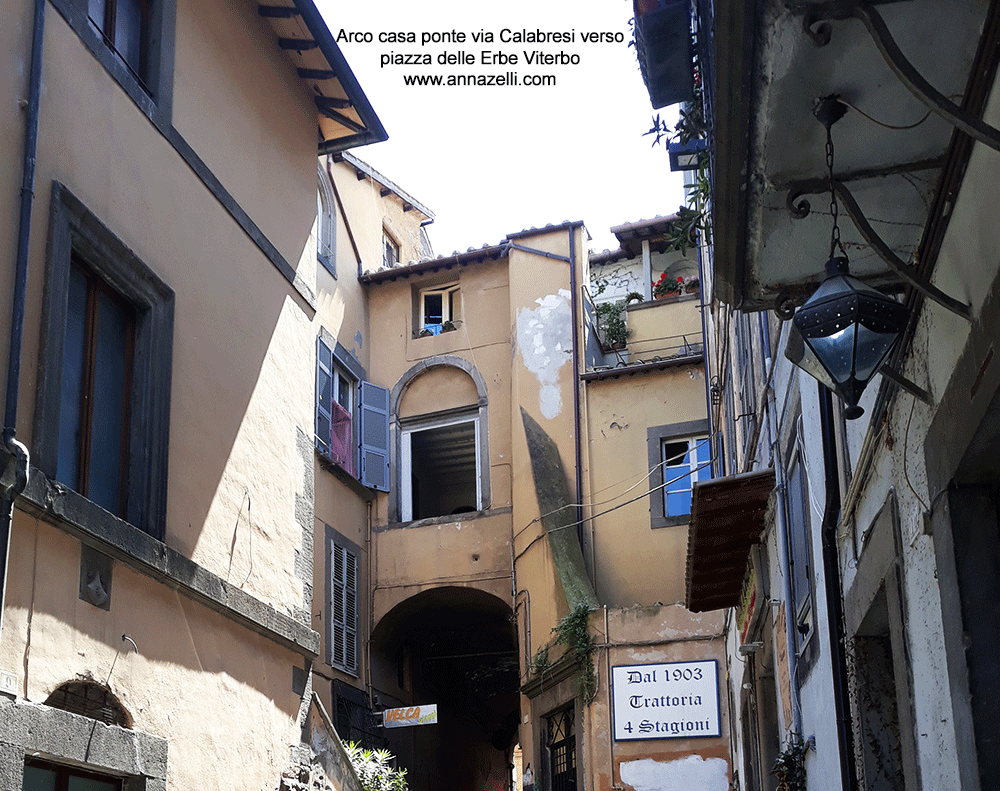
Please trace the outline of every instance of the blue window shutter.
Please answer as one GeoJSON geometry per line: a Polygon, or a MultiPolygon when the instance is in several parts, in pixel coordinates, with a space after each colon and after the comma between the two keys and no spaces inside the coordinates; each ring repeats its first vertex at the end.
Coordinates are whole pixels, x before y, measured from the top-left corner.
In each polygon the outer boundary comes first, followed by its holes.
{"type": "Polygon", "coordinates": [[[360,480],[363,485],[384,492],[389,491],[390,476],[389,467],[389,391],[385,388],[366,382],[361,382],[359,391],[360,397],[360,429],[358,433],[360,442],[360,480]]]}
{"type": "Polygon", "coordinates": [[[333,375],[332,366],[333,354],[331,349],[321,338],[317,338],[316,408],[316,443],[319,450],[325,455],[330,456],[330,444],[332,424],[333,375]]]}

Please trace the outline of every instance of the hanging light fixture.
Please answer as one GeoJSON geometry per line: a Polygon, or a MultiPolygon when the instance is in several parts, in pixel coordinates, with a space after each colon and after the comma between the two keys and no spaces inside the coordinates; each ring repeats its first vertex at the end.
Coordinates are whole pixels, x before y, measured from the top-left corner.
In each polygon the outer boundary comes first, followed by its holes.
{"type": "Polygon", "coordinates": [[[906,325],[908,312],[904,306],[863,283],[849,274],[848,259],[840,239],[837,196],[834,188],[832,126],[845,113],[845,107],[835,95],[820,100],[813,111],[826,129],[826,159],[830,184],[832,227],[829,258],[826,264],[826,278],[806,303],[794,313],[793,324],[799,338],[791,338],[785,354],[788,358],[823,383],[848,404],[844,416],[855,420],[865,412],[858,403],[868,383],[887,359],[906,325]]]}

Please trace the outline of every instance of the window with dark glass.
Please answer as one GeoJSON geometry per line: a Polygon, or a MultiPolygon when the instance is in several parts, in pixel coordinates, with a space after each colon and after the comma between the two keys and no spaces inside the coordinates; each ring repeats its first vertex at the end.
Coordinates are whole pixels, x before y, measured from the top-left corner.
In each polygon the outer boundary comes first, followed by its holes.
{"type": "Polygon", "coordinates": [[[81,770],[75,767],[71,767],[30,759],[25,762],[22,787],[23,791],[123,791],[123,779],[81,770]]]}
{"type": "Polygon", "coordinates": [[[552,791],[569,791],[577,788],[576,777],[575,744],[574,710],[571,706],[546,718],[546,746],[548,755],[549,787],[552,791]]]}
{"type": "Polygon", "coordinates": [[[384,231],[383,236],[383,266],[388,267],[392,267],[397,266],[400,262],[400,246],[388,233],[384,231]]]}
{"type": "Polygon", "coordinates": [[[134,76],[145,84],[148,80],[149,70],[150,8],[152,0],[88,0],[88,15],[91,22],[99,31],[108,47],[114,51],[125,63],[134,76]]]}
{"type": "Polygon", "coordinates": [[[319,182],[317,196],[317,218],[316,225],[317,259],[322,265],[333,277],[337,277],[336,264],[336,247],[335,242],[336,220],[334,209],[335,202],[325,173],[321,170],[319,174],[319,182]]]}
{"type": "Polygon", "coordinates": [[[400,514],[402,521],[479,511],[483,509],[483,472],[480,465],[481,441],[478,411],[467,415],[459,415],[420,421],[402,428],[400,448],[400,514]]]}
{"type": "Polygon", "coordinates": [[[126,489],[129,449],[129,412],[135,316],[134,309],[74,256],[71,264],[63,355],[58,452],[56,479],[77,491],[116,515],[124,516],[127,502],[126,489]]]}
{"type": "Polygon", "coordinates": [[[165,523],[174,294],[138,256],[60,184],[54,183],[42,316],[41,353],[36,396],[33,464],[48,476],[158,539],[164,535],[165,523]]]}
{"type": "Polygon", "coordinates": [[[453,329],[461,314],[461,292],[458,283],[433,288],[420,290],[419,319],[419,329],[428,331],[434,335],[440,334],[443,329],[453,329]]]}

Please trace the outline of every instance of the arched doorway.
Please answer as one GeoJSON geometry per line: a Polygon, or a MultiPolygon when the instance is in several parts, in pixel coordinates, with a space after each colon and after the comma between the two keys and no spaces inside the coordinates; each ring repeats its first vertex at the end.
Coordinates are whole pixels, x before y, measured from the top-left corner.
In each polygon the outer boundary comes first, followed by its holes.
{"type": "Polygon", "coordinates": [[[389,747],[407,771],[411,791],[479,791],[508,788],[511,751],[517,740],[519,717],[519,675],[516,638],[510,605],[494,596],[473,588],[453,586],[424,591],[400,603],[382,618],[372,634],[372,672],[374,689],[384,707],[438,704],[438,724],[386,730],[389,747]]]}

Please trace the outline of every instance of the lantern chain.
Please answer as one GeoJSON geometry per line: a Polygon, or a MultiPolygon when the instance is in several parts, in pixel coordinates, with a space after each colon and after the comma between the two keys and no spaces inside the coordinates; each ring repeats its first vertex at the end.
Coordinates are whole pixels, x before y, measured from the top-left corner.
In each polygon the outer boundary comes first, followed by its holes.
{"type": "Polygon", "coordinates": [[[826,125],[826,161],[828,172],[830,195],[830,210],[833,221],[831,235],[830,256],[832,260],[838,248],[842,257],[847,258],[846,252],[841,241],[840,231],[838,219],[839,215],[839,207],[836,195],[833,166],[834,162],[834,146],[832,138],[831,125],[826,125]]]}

